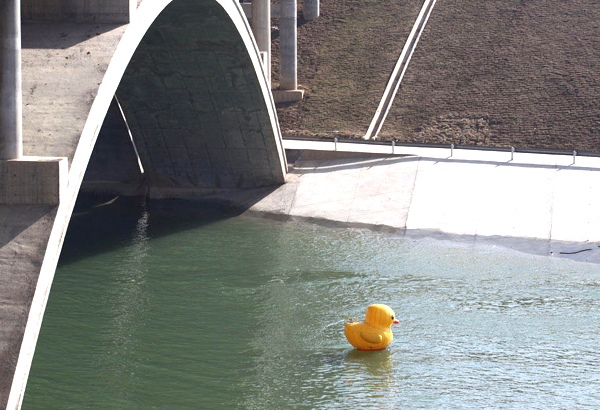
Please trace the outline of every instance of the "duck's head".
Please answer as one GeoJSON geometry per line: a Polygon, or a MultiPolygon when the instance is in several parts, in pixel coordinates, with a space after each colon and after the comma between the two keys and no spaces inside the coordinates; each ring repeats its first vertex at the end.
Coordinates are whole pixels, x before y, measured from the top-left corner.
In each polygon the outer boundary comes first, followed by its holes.
{"type": "Polygon", "coordinates": [[[383,327],[389,327],[393,324],[399,323],[393,310],[389,306],[382,304],[372,304],[367,308],[366,317],[366,322],[371,325],[383,327]]]}

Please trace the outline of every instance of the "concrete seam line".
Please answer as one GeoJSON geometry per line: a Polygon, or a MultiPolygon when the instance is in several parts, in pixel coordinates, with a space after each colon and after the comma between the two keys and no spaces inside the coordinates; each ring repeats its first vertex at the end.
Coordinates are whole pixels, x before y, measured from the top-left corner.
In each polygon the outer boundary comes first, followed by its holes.
{"type": "Polygon", "coordinates": [[[115,93],[114,98],[127,130],[128,136],[133,148],[134,153],[136,157],[140,172],[143,176],[144,170],[140,157],[138,150],[133,137],[129,123],[125,115],[121,105],[115,93]]]}
{"type": "Polygon", "coordinates": [[[360,168],[359,169],[358,176],[355,183],[354,191],[352,195],[352,202],[346,218],[346,222],[349,222],[354,208],[358,190],[358,188],[360,184],[361,177],[365,169],[366,168],[362,167],[360,168]]]}
{"type": "Polygon", "coordinates": [[[412,185],[410,195],[410,200],[408,206],[406,219],[404,223],[404,225],[405,231],[409,229],[409,221],[411,213],[411,209],[414,196],[415,187],[416,187],[420,164],[421,162],[421,158],[420,156],[416,166],[416,167],[412,185]]]}

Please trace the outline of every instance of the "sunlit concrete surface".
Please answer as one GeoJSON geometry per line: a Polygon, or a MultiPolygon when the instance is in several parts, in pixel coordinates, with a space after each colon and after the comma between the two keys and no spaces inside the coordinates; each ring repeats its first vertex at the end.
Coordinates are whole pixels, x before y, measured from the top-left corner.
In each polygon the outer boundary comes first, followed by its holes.
{"type": "Polygon", "coordinates": [[[468,150],[456,150],[442,149],[395,147],[395,154],[380,158],[352,158],[324,159],[328,157],[344,157],[344,150],[381,151],[391,153],[391,147],[353,144],[338,144],[336,153],[331,142],[310,142],[283,140],[287,149],[315,149],[323,151],[305,151],[304,158],[323,158],[297,161],[287,183],[253,206],[249,212],[283,215],[288,218],[300,218],[384,230],[409,237],[429,236],[441,239],[453,239],[477,244],[500,245],[538,254],[567,257],[583,261],[600,262],[600,195],[600,157],[576,157],[573,165],[573,155],[548,155],[515,153],[511,161],[511,153],[468,150]]]}

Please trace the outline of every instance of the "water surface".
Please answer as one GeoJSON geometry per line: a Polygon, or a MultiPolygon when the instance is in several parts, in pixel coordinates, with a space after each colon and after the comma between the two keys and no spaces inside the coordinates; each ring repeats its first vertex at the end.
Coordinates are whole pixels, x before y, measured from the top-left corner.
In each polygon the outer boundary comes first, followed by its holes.
{"type": "Polygon", "coordinates": [[[22,409],[482,409],[567,409],[600,408],[600,266],[523,254],[497,248],[479,248],[430,240],[408,240],[392,235],[352,229],[326,229],[319,226],[217,215],[212,209],[196,209],[196,205],[168,202],[145,207],[119,207],[118,202],[73,216],[45,316],[22,409]],[[394,327],[395,341],[386,351],[358,353],[347,344],[342,331],[346,316],[362,318],[369,303],[386,303],[394,309],[401,322],[394,327]]]}

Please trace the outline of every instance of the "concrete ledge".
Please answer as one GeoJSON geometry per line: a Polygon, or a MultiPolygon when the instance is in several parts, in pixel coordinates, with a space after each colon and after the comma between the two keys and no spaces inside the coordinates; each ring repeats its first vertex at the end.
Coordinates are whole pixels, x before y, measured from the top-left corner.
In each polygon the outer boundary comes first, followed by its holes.
{"type": "Polygon", "coordinates": [[[276,104],[279,103],[292,102],[301,101],[303,98],[304,90],[272,90],[273,97],[276,104]]]}
{"type": "Polygon", "coordinates": [[[7,205],[58,205],[66,192],[68,180],[68,169],[67,158],[49,157],[23,157],[19,159],[0,161],[0,204],[7,205]]]}

